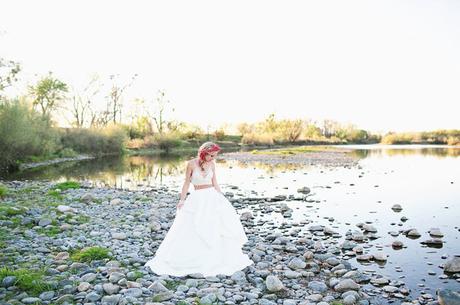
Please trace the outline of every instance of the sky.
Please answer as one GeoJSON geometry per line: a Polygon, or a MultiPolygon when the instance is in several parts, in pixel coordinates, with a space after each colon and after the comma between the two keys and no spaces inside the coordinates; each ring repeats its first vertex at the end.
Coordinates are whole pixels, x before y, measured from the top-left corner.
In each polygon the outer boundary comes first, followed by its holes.
{"type": "Polygon", "coordinates": [[[343,1],[273,1],[269,0],[197,1],[95,1],[5,0],[0,11],[0,57],[18,61],[23,69],[16,90],[20,91],[50,70],[58,78],[76,88],[83,87],[95,73],[103,77],[116,73],[127,80],[134,75],[138,75],[132,86],[127,89],[124,99],[142,98],[153,101],[159,90],[164,90],[175,110],[171,117],[203,126],[218,126],[223,123],[254,122],[262,120],[272,113],[278,118],[298,118],[315,120],[330,119],[353,124],[370,131],[415,131],[441,129],[460,129],[460,1],[425,0],[343,1]]]}

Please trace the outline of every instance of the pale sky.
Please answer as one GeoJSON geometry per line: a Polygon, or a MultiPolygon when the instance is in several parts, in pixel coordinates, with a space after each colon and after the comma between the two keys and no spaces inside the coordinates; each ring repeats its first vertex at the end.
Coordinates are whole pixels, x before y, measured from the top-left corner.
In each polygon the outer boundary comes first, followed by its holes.
{"type": "Polygon", "coordinates": [[[174,118],[201,125],[260,121],[274,111],[278,118],[333,119],[373,131],[413,131],[446,128],[460,130],[460,1],[423,0],[341,1],[216,1],[94,1],[28,1],[8,0],[2,2],[0,13],[0,57],[21,62],[21,84],[33,83],[37,77],[51,71],[59,78],[70,85],[78,87],[96,73],[104,77],[111,74],[118,74],[127,79],[137,72],[139,76],[127,93],[126,100],[135,97],[153,99],[158,89],[163,89],[175,107],[174,118]]]}

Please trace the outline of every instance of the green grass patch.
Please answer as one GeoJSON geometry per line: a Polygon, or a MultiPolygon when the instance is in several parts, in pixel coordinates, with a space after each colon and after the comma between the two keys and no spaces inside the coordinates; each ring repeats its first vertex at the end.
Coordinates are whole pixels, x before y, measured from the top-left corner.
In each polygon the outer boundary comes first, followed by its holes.
{"type": "Polygon", "coordinates": [[[4,278],[8,276],[16,276],[15,286],[28,293],[35,296],[45,291],[48,291],[52,289],[51,285],[45,282],[44,277],[45,274],[44,271],[36,271],[29,269],[13,269],[6,267],[2,267],[4,268],[0,268],[0,281],[3,281],[4,278]]]}
{"type": "Polygon", "coordinates": [[[90,262],[94,260],[101,260],[107,258],[112,258],[109,254],[109,249],[96,246],[95,247],[91,247],[79,250],[74,253],[71,254],[71,259],[75,261],[84,262],[90,262]]]}
{"type": "Polygon", "coordinates": [[[25,210],[21,208],[5,206],[0,206],[0,213],[1,215],[9,217],[24,214],[25,212],[25,210]]]}
{"type": "Polygon", "coordinates": [[[182,284],[181,281],[169,280],[165,280],[166,284],[164,286],[169,289],[175,291],[178,286],[182,284]]]}
{"type": "Polygon", "coordinates": [[[47,195],[48,195],[57,199],[62,200],[63,198],[63,196],[62,196],[60,191],[56,189],[48,191],[47,195]]]}
{"type": "Polygon", "coordinates": [[[8,193],[8,189],[5,185],[1,184],[0,185],[0,198],[6,197],[6,196],[8,193]]]}
{"type": "Polygon", "coordinates": [[[62,232],[60,228],[58,227],[53,227],[55,226],[48,228],[41,228],[37,229],[37,233],[51,237],[53,237],[62,232]]]}
{"type": "Polygon", "coordinates": [[[65,182],[59,183],[55,185],[54,185],[53,189],[59,189],[62,191],[69,189],[77,189],[81,187],[80,183],[79,183],[75,181],[67,181],[65,182]]]}

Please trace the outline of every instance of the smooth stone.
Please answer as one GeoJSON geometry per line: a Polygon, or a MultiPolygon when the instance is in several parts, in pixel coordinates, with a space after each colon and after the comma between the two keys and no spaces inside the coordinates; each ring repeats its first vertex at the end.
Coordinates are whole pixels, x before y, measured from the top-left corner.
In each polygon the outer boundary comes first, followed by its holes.
{"type": "Polygon", "coordinates": [[[323,292],[327,291],[328,289],[327,285],[323,282],[317,281],[312,281],[308,283],[308,288],[312,289],[313,291],[322,293],[323,292]]]}
{"type": "Polygon", "coordinates": [[[441,289],[437,291],[438,299],[438,301],[440,305],[456,305],[460,304],[460,292],[445,289],[441,289]]]}
{"type": "Polygon", "coordinates": [[[445,272],[454,273],[460,272],[460,257],[453,257],[452,259],[446,262],[444,266],[444,270],[445,272]]]}
{"type": "Polygon", "coordinates": [[[34,297],[26,297],[21,300],[22,303],[27,304],[41,304],[42,300],[40,298],[34,297]]]}
{"type": "Polygon", "coordinates": [[[268,275],[265,281],[265,284],[268,290],[272,292],[274,292],[279,291],[284,289],[284,285],[278,277],[273,275],[268,275]]]}
{"type": "Polygon", "coordinates": [[[101,301],[101,305],[117,305],[120,299],[120,295],[107,295],[109,296],[104,296],[101,301]]]}
{"type": "Polygon", "coordinates": [[[118,293],[118,292],[120,288],[118,285],[111,283],[105,283],[102,285],[104,292],[110,295],[118,293]]]}
{"type": "Polygon", "coordinates": [[[359,290],[360,286],[357,283],[350,279],[343,279],[345,280],[341,280],[338,284],[334,286],[334,290],[338,292],[344,292],[350,290],[359,290]]]}

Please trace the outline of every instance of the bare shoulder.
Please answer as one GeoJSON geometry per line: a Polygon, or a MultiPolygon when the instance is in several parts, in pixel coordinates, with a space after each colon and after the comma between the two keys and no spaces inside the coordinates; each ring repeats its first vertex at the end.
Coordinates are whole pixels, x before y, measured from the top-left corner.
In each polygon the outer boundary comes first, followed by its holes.
{"type": "Polygon", "coordinates": [[[187,167],[193,169],[194,167],[195,162],[196,164],[196,157],[195,159],[189,160],[187,163],[187,167]]]}

